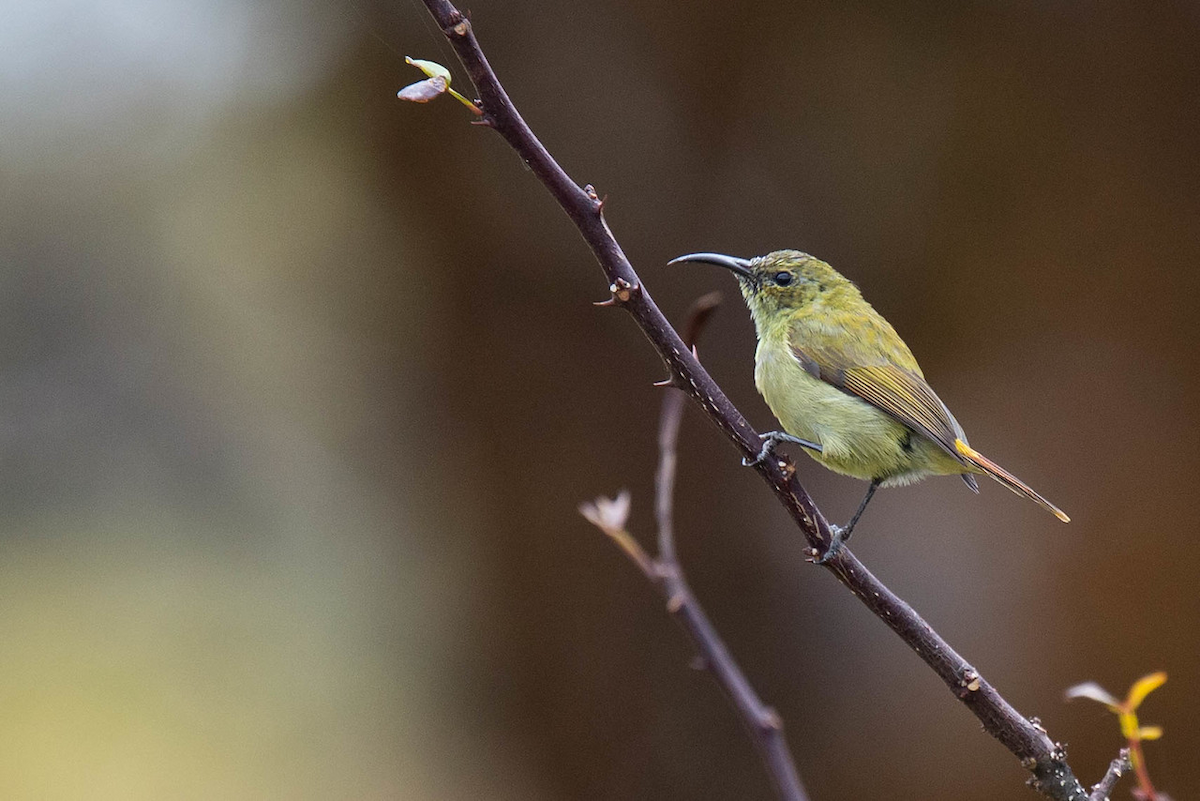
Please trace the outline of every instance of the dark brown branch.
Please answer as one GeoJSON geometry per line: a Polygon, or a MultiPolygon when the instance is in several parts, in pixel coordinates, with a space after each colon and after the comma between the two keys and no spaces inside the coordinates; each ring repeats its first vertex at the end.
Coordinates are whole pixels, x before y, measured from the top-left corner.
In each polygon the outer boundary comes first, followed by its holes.
{"type": "Polygon", "coordinates": [[[1089,801],[1108,801],[1111,793],[1117,782],[1124,773],[1132,769],[1128,749],[1122,749],[1118,757],[1112,761],[1102,780],[1094,786],[1089,797],[1089,801]]]}
{"type": "MultiPolygon", "coordinates": [[[[743,674],[686,582],[675,552],[673,524],[673,496],[677,459],[677,444],[686,398],[682,392],[669,390],[662,407],[658,440],[660,455],[656,478],[656,515],[658,527],[658,557],[649,557],[624,527],[628,509],[628,495],[623,495],[616,501],[598,500],[593,504],[581,505],[581,512],[615,541],[665,599],[668,611],[678,620],[691,639],[704,667],[712,673],[733,704],[762,756],[779,797],[785,801],[808,801],[783,733],[782,723],[775,711],[764,704],[743,674]]],[[[686,341],[690,345],[719,301],[719,295],[713,292],[697,301],[690,317],[686,341]]]]}
{"type": "MultiPolygon", "coordinates": [[[[591,187],[580,188],[558,165],[522,119],[491,68],[474,35],[470,21],[447,0],[423,0],[454,49],[479,93],[484,122],[502,135],[570,217],[595,255],[609,282],[613,303],[628,311],[668,365],[674,383],[692,397],[746,458],[754,458],[762,445],[756,433],[688,349],[653,300],[610,231],[602,215],[603,204],[591,187]]],[[[908,605],[871,574],[848,548],[843,548],[824,565],[915,651],[982,723],[985,730],[1002,743],[1033,774],[1032,785],[1048,797],[1062,801],[1086,801],[1088,795],[1067,764],[1063,750],[1040,726],[1022,716],[908,605]]],[[[806,537],[812,556],[823,554],[831,540],[830,526],[794,475],[794,468],[786,457],[761,461],[755,468],[766,480],[806,537]]]]}

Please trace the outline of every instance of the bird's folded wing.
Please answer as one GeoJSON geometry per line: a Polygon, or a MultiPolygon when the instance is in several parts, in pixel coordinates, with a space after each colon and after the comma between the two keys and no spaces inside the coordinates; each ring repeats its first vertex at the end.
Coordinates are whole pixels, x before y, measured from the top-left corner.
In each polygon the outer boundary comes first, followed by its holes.
{"type": "Polygon", "coordinates": [[[961,428],[946,406],[924,380],[910,352],[887,323],[883,322],[886,329],[870,325],[862,342],[853,342],[840,337],[836,346],[823,345],[801,327],[793,327],[789,343],[793,354],[804,369],[812,375],[872,405],[936,443],[957,459],[961,459],[955,445],[955,439],[965,439],[961,428]],[[912,368],[898,366],[882,353],[893,353],[912,368]]]}

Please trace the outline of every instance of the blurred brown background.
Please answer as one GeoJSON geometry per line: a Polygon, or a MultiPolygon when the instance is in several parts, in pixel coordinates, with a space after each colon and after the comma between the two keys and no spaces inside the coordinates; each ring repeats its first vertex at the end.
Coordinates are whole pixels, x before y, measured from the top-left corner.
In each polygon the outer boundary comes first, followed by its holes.
{"type": "MultiPolygon", "coordinates": [[[[50,799],[770,799],[756,752],[709,676],[687,670],[688,646],[640,575],[574,511],[580,500],[630,487],[637,533],[649,536],[660,363],[628,318],[589,304],[607,294],[602,276],[571,225],[504,143],[451,102],[399,104],[394,92],[419,77],[403,54],[456,64],[415,0],[15,2],[0,17],[0,797],[50,799]]],[[[728,296],[701,349],[704,362],[759,428],[774,422],[752,386],[753,330],[726,274],[663,265],[684,251],[715,250],[748,256],[787,246],[814,252],[848,274],[900,331],[977,445],[1069,511],[1068,527],[990,482],[976,498],[951,478],[881,494],[862,523],[854,550],[1026,713],[1040,715],[1086,782],[1095,781],[1120,744],[1115,719],[1094,704],[1061,700],[1067,685],[1094,678],[1121,695],[1136,676],[1163,668],[1171,679],[1142,709],[1167,735],[1147,748],[1153,777],[1179,800],[1200,788],[1197,499],[1200,212],[1200,12],[1195,4],[1005,3],[561,3],[478,0],[469,5],[488,55],[528,120],[572,175],[610,197],[608,220],[665,311],[679,321],[693,297],[719,286],[728,296]]],[[[1025,774],[910,651],[829,576],[804,564],[799,537],[766,489],[711,426],[692,413],[682,443],[679,550],[695,588],[761,694],[781,712],[812,799],[1023,799],[1025,774]]],[[[801,461],[802,479],[833,520],[848,516],[864,487],[801,461]]]]}

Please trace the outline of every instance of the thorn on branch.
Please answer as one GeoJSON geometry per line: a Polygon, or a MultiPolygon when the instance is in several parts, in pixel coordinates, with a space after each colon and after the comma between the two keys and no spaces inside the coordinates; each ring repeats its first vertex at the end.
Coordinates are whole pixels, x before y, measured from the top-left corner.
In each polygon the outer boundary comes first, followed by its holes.
{"type": "Polygon", "coordinates": [[[587,183],[583,190],[592,203],[594,208],[597,213],[602,215],[605,202],[607,201],[607,195],[603,199],[599,197],[593,185],[587,183]]]}
{"type": "Polygon", "coordinates": [[[447,26],[443,29],[443,33],[448,37],[455,37],[464,38],[470,33],[470,25],[469,20],[456,8],[450,11],[447,20],[447,26]]]}
{"type": "Polygon", "coordinates": [[[612,296],[608,302],[602,302],[596,305],[618,305],[626,303],[630,301],[634,294],[640,291],[640,285],[636,284],[632,284],[623,278],[617,278],[615,282],[610,285],[609,289],[612,296]]]}
{"type": "Polygon", "coordinates": [[[629,301],[635,292],[640,291],[640,285],[635,284],[631,284],[623,278],[618,278],[615,283],[610,284],[609,289],[611,294],[610,298],[603,301],[592,302],[594,306],[603,307],[613,307],[621,305],[629,301]]]}
{"type": "Polygon", "coordinates": [[[959,684],[961,689],[958,694],[959,699],[964,699],[974,692],[977,692],[981,686],[981,678],[975,670],[971,669],[966,669],[959,680],[959,684]]]}
{"type": "Polygon", "coordinates": [[[640,291],[640,285],[635,284],[631,284],[623,278],[617,278],[615,283],[610,286],[610,290],[622,303],[628,302],[634,293],[640,291]]]}
{"type": "Polygon", "coordinates": [[[775,710],[769,707],[764,709],[762,714],[759,719],[759,724],[764,730],[771,731],[778,731],[783,729],[783,721],[775,710]]]}

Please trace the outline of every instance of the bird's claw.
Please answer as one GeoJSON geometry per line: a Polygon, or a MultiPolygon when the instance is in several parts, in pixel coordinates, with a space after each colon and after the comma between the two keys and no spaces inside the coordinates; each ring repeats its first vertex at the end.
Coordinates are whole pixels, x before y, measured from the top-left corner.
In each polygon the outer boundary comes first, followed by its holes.
{"type": "Polygon", "coordinates": [[[742,459],[743,466],[756,466],[766,460],[771,454],[775,446],[782,442],[798,444],[810,450],[820,453],[822,449],[822,445],[779,431],[773,431],[760,434],[759,438],[763,441],[763,445],[757,456],[752,460],[742,459]]]}
{"type": "MultiPolygon", "coordinates": [[[[767,437],[758,455],[753,460],[749,460],[744,457],[742,459],[742,465],[749,467],[756,466],[764,461],[771,455],[775,442],[767,437]]],[[[760,435],[765,438],[768,435],[760,435]]]]}
{"type": "Polygon", "coordinates": [[[832,559],[841,551],[844,546],[845,539],[843,527],[833,524],[829,524],[829,529],[831,533],[831,540],[829,545],[821,555],[813,560],[814,564],[820,565],[824,565],[832,559]]]}

